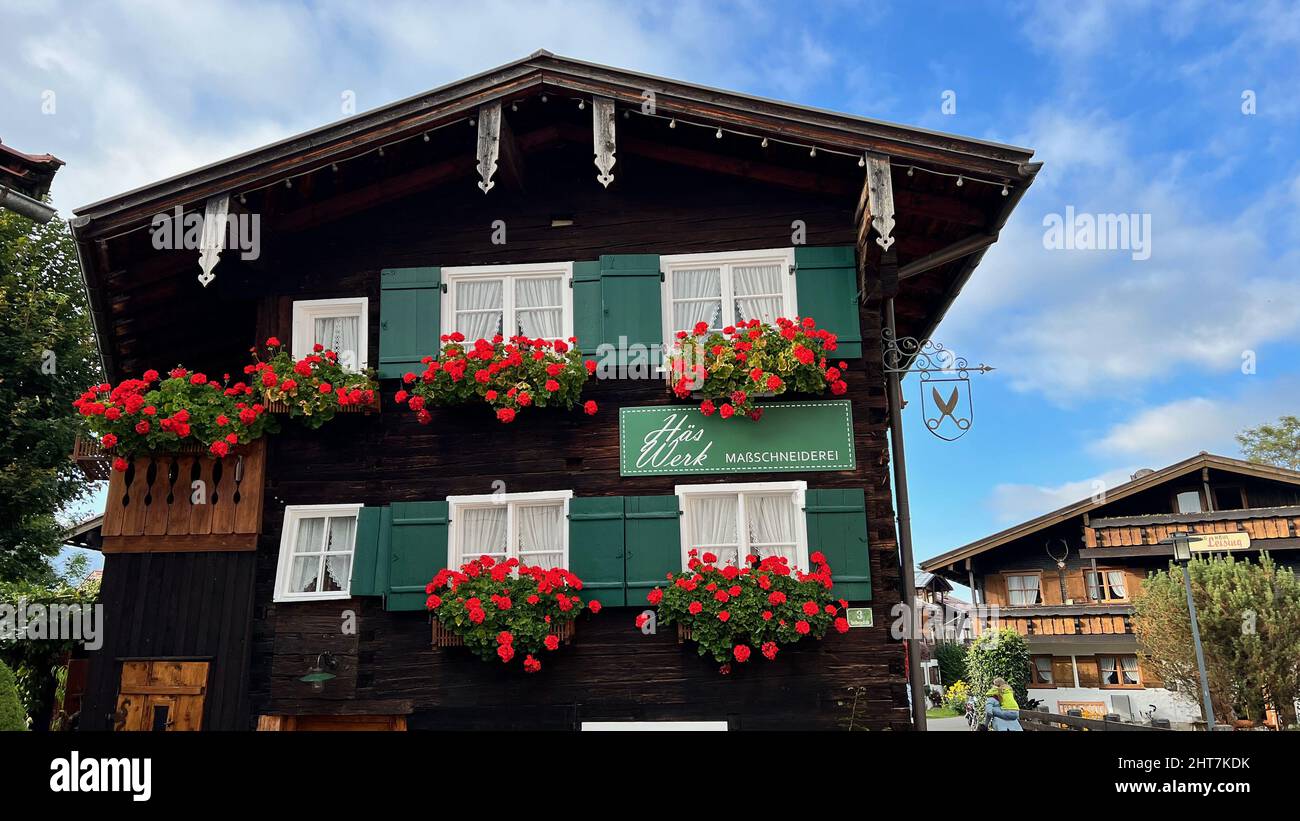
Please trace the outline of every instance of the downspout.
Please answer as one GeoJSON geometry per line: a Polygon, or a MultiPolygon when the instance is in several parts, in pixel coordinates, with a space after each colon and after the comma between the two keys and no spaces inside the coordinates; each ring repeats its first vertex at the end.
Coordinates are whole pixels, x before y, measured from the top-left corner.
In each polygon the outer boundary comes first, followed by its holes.
{"type": "MultiPolygon", "coordinates": [[[[899,540],[899,559],[906,590],[911,591],[914,566],[910,520],[910,509],[901,413],[902,404],[900,375],[887,368],[887,390],[890,420],[891,442],[899,540]]],[[[909,636],[907,643],[909,682],[914,728],[926,732],[927,726],[919,641],[920,636],[909,636]]],[[[885,300],[885,323],[893,337],[897,339],[893,296],[885,300]]],[[[915,607],[915,597],[907,596],[912,600],[906,603],[910,609],[915,607]]],[[[915,624],[915,618],[908,618],[908,624],[915,624]]]]}

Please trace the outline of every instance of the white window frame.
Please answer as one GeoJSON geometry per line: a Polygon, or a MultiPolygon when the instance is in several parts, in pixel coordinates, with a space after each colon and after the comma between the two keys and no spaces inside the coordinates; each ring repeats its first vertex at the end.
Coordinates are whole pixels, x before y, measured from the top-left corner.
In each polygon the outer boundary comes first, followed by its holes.
{"type": "MultiPolygon", "coordinates": [[[[442,268],[441,280],[444,287],[441,295],[440,334],[446,335],[454,332],[455,310],[454,297],[456,282],[478,279],[505,279],[510,287],[503,287],[503,337],[507,339],[515,334],[510,329],[515,327],[515,290],[513,280],[534,277],[562,277],[561,291],[562,329],[561,338],[566,341],[574,335],[573,272],[573,261],[560,262],[450,267],[442,268]]],[[[466,339],[471,343],[476,340],[466,339]]]]}
{"type": "Polygon", "coordinates": [[[369,332],[368,327],[368,297],[348,297],[316,300],[297,300],[293,302],[291,352],[294,358],[300,360],[313,352],[314,342],[314,323],[315,319],[358,315],[358,338],[359,342],[355,370],[364,371],[368,365],[369,332]]]}
{"type": "Polygon", "coordinates": [[[359,514],[364,505],[348,503],[343,504],[291,505],[285,507],[273,601],[279,603],[344,599],[351,598],[350,587],[352,572],[355,568],[356,554],[355,535],[359,526],[359,514]],[[287,590],[292,570],[293,551],[301,519],[311,518],[346,517],[351,516],[357,519],[357,526],[354,530],[354,543],[349,554],[351,559],[348,583],[342,591],[321,591],[310,593],[295,593],[287,590]]]}
{"type": "Polygon", "coordinates": [[[449,519],[447,558],[446,568],[458,568],[469,558],[476,558],[483,553],[479,550],[461,560],[459,546],[462,531],[458,529],[459,512],[469,508],[490,508],[497,505],[507,505],[507,558],[517,558],[517,521],[515,513],[517,507],[532,504],[550,504],[558,501],[562,503],[562,552],[559,567],[568,569],[570,555],[569,532],[569,504],[573,496],[573,490],[555,490],[551,491],[447,496],[449,519]]]}
{"type": "Polygon", "coordinates": [[[742,560],[749,552],[748,531],[744,526],[745,518],[744,496],[749,495],[771,495],[777,493],[788,492],[792,494],[792,501],[797,509],[795,519],[796,560],[793,566],[805,572],[810,568],[809,557],[806,514],[806,501],[807,481],[676,485],[674,490],[678,503],[681,550],[681,567],[686,570],[690,559],[689,552],[694,546],[686,504],[688,499],[709,496],[738,496],[737,515],[738,559],[742,560]]]}
{"type": "Polygon", "coordinates": [[[793,247],[785,248],[670,255],[661,257],[661,269],[665,275],[661,288],[661,313],[664,342],[670,350],[676,339],[676,332],[693,329],[673,328],[672,281],[676,270],[714,266],[720,268],[722,311],[720,318],[721,327],[735,324],[735,298],[732,274],[732,266],[764,263],[779,263],[782,267],[782,295],[784,306],[783,315],[792,321],[798,314],[796,278],[792,273],[795,264],[793,247]]]}

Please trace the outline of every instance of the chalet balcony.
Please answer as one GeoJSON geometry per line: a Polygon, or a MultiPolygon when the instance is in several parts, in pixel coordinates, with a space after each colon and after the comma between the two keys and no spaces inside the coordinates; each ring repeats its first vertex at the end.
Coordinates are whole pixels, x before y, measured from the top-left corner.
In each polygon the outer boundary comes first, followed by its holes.
{"type": "MultiPolygon", "coordinates": [[[[131,459],[126,472],[108,471],[109,487],[102,528],[102,552],[107,553],[218,551],[255,550],[261,523],[266,456],[264,439],[238,448],[222,459],[192,447],[177,453],[141,455],[131,459]]],[[[79,442],[76,458],[81,465],[94,459],[93,448],[79,442]]]]}
{"type": "Polygon", "coordinates": [[[1174,533],[1183,532],[1194,534],[1222,534],[1244,532],[1250,535],[1251,550],[1293,549],[1300,547],[1300,506],[1288,506],[1180,514],[1165,514],[1094,519],[1084,529],[1085,548],[1081,556],[1103,560],[1108,557],[1154,556],[1172,556],[1172,544],[1165,544],[1174,533]]]}
{"type": "Polygon", "coordinates": [[[1133,608],[1127,604],[1095,604],[1091,605],[1053,605],[1022,607],[998,607],[994,618],[983,619],[973,618],[974,629],[977,636],[990,629],[1010,628],[1026,638],[1053,636],[1129,636],[1133,634],[1131,619],[1133,608]]]}

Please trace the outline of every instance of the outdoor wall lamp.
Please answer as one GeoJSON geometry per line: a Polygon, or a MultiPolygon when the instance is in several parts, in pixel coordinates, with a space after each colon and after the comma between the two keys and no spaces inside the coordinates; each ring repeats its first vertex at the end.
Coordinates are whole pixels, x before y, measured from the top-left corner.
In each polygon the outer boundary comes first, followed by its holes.
{"type": "Polygon", "coordinates": [[[334,679],[336,675],[330,671],[337,668],[337,661],[329,651],[319,654],[315,663],[304,676],[298,680],[311,685],[313,692],[322,692],[327,681],[334,679]]]}

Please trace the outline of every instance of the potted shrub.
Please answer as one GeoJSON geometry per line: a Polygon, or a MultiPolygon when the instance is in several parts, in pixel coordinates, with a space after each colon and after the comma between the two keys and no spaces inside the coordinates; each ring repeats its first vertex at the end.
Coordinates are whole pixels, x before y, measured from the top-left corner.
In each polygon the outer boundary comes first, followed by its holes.
{"type": "MultiPolygon", "coordinates": [[[[443,346],[439,354],[423,358],[425,369],[420,375],[410,371],[403,376],[404,388],[396,393],[395,400],[408,405],[423,425],[433,421],[429,406],[451,406],[482,401],[492,409],[500,423],[511,423],[524,409],[552,407],[571,409],[579,402],[582,388],[597,366],[593,361],[583,362],[574,338],[549,340],[515,336],[507,340],[498,335],[490,341],[483,339],[468,344],[463,335],[458,332],[442,337],[443,346]]],[[[589,400],[582,404],[585,414],[594,415],[597,411],[596,402],[589,400]]]]}
{"type": "MultiPolygon", "coordinates": [[[[850,626],[842,614],[848,603],[831,599],[832,575],[823,555],[818,551],[809,556],[817,569],[812,574],[790,569],[786,558],[747,556],[742,567],[731,565],[718,566],[715,554],[689,550],[688,570],[671,575],[668,586],[651,590],[647,600],[657,607],[657,623],[679,625],[679,638],[696,643],[699,655],[708,655],[721,664],[720,673],[729,674],[733,663],[747,663],[755,653],[773,662],[783,647],[808,639],[821,639],[831,627],[844,634],[850,626]]],[[[637,627],[643,624],[644,615],[637,618],[637,627]]]]}
{"type": "Polygon", "coordinates": [[[834,333],[816,328],[812,317],[793,320],[778,318],[775,326],[755,320],[711,332],[705,322],[698,323],[692,332],[680,331],[668,363],[672,391],[680,399],[701,398],[700,411],[709,417],[715,413],[725,419],[743,415],[757,421],[763,413],[754,400],[788,393],[843,395],[848,390],[842,376],[848,365],[844,361],[831,366],[828,356],[836,350],[837,342],[834,333]]]}
{"type": "MultiPolygon", "coordinates": [[[[582,580],[567,570],[526,565],[513,558],[498,562],[486,555],[465,563],[459,570],[441,569],[426,587],[428,597],[426,605],[433,617],[433,637],[435,646],[464,646],[486,661],[498,660],[507,664],[518,657],[525,672],[533,673],[541,670],[540,656],[557,650],[573,637],[575,619],[585,609],[580,595],[582,580]]],[[[593,615],[602,609],[599,601],[592,599],[584,605],[593,615]]]]}

